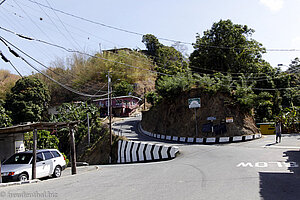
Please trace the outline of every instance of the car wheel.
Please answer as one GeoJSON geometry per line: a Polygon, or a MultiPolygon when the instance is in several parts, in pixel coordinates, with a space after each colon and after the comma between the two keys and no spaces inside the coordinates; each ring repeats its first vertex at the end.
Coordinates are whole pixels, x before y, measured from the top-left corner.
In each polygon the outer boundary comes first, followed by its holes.
{"type": "Polygon", "coordinates": [[[18,180],[22,182],[28,181],[28,175],[23,173],[18,176],[18,180]]]}
{"type": "Polygon", "coordinates": [[[60,166],[56,166],[53,173],[53,177],[55,177],[56,178],[61,176],[62,171],[60,166]]]}

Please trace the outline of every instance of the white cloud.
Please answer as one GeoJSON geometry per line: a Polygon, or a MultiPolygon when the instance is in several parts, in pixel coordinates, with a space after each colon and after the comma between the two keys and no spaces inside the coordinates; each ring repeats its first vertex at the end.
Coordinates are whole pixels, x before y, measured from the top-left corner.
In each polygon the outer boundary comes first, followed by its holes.
{"type": "Polygon", "coordinates": [[[284,0],[259,0],[261,4],[262,4],[269,8],[271,11],[276,12],[280,10],[283,6],[284,2],[284,0]]]}

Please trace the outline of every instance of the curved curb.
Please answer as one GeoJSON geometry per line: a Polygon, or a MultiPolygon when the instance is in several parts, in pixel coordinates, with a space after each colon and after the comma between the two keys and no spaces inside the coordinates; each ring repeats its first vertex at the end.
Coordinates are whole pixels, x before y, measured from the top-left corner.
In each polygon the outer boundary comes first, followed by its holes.
{"type": "Polygon", "coordinates": [[[164,135],[160,134],[156,134],[143,130],[143,129],[140,122],[138,126],[138,127],[140,131],[144,134],[148,136],[167,141],[181,142],[184,143],[203,144],[221,144],[225,143],[242,142],[248,141],[261,138],[262,137],[262,133],[249,135],[239,136],[217,137],[200,138],[192,137],[183,137],[164,135]]]}
{"type": "Polygon", "coordinates": [[[156,144],[144,142],[127,141],[123,140],[119,140],[118,145],[118,158],[117,163],[129,163],[150,162],[161,161],[174,159],[179,151],[179,148],[175,146],[164,145],[160,144],[156,144]]]}
{"type": "Polygon", "coordinates": [[[9,186],[20,185],[26,184],[37,183],[41,181],[38,179],[33,179],[35,180],[30,180],[22,182],[21,181],[15,182],[2,183],[1,182],[0,187],[5,187],[9,186]]]}

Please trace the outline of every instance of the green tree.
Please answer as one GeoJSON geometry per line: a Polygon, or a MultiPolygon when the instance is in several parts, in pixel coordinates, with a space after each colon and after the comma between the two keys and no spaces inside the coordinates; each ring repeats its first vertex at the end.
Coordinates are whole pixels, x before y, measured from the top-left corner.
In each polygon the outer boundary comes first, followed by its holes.
{"type": "Polygon", "coordinates": [[[22,122],[34,122],[43,120],[45,114],[47,109],[50,98],[49,92],[46,86],[38,79],[34,77],[25,77],[18,80],[13,88],[12,88],[10,93],[7,93],[6,98],[5,108],[12,113],[13,124],[16,124],[22,122]]]}
{"type": "MultiPolygon", "coordinates": [[[[37,139],[38,137],[37,144],[37,148],[40,149],[58,149],[59,139],[53,134],[49,131],[43,130],[39,130],[37,133],[37,139]]],[[[26,148],[31,149],[33,144],[33,133],[31,132],[29,132],[24,134],[24,140],[26,148]]]]}
{"type": "Polygon", "coordinates": [[[5,127],[12,125],[12,120],[9,115],[10,113],[8,111],[7,112],[3,106],[2,106],[4,102],[0,99],[0,128],[5,127]]]}
{"type": "Polygon", "coordinates": [[[291,88],[289,92],[290,92],[291,100],[290,102],[292,102],[294,106],[300,106],[300,92],[299,88],[300,82],[300,60],[299,58],[295,58],[289,66],[288,70],[285,72],[288,73],[290,76],[290,86],[292,89],[291,88]]]}
{"type": "Polygon", "coordinates": [[[173,76],[164,76],[159,80],[157,82],[156,89],[158,94],[163,97],[166,98],[171,99],[181,94],[181,92],[185,91],[191,88],[194,84],[194,80],[191,74],[189,73],[179,73],[173,76]]]}
{"type": "MultiPolygon", "coordinates": [[[[77,121],[81,122],[77,125],[75,135],[75,142],[77,146],[83,139],[87,134],[87,116],[89,113],[89,117],[91,128],[91,143],[95,142],[99,138],[100,134],[103,129],[101,122],[99,121],[100,113],[99,108],[92,104],[90,106],[86,103],[73,104],[69,103],[64,103],[57,109],[58,113],[56,116],[52,116],[51,121],[56,122],[66,122],[77,121]]],[[[69,144],[68,139],[69,141],[69,129],[67,128],[57,130],[57,135],[59,139],[60,143],[59,144],[59,148],[64,152],[68,152],[69,144]]]]}
{"type": "Polygon", "coordinates": [[[265,53],[265,48],[258,42],[251,38],[254,30],[245,25],[233,24],[232,20],[221,20],[218,22],[213,24],[212,29],[205,31],[202,37],[198,33],[196,37],[196,43],[193,44],[195,50],[190,56],[190,67],[195,71],[207,73],[222,72],[234,72],[239,73],[258,72],[262,68],[271,67],[266,62],[262,60],[262,54],[265,53]]]}
{"type": "Polygon", "coordinates": [[[145,34],[147,35],[143,35],[142,40],[142,41],[145,45],[146,46],[148,55],[153,56],[151,57],[156,57],[157,55],[157,53],[158,49],[162,47],[163,46],[155,36],[151,34],[145,34]]]}
{"type": "Polygon", "coordinates": [[[147,49],[147,53],[154,61],[156,65],[155,70],[160,73],[158,76],[157,80],[165,74],[170,75],[174,75],[178,73],[185,72],[188,70],[188,64],[184,58],[184,57],[181,52],[180,52],[173,47],[166,46],[160,43],[159,43],[158,39],[153,35],[151,34],[147,34],[143,36],[143,40],[142,41],[145,45],[147,49]]]}
{"type": "Polygon", "coordinates": [[[125,96],[131,94],[133,91],[133,86],[127,82],[125,81],[121,81],[121,82],[114,85],[113,88],[113,95],[116,96],[125,96]]]}

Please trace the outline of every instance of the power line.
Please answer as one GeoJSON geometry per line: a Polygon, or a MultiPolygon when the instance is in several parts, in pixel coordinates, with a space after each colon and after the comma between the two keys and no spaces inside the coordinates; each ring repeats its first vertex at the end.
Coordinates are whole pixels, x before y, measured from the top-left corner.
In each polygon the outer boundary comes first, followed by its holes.
{"type": "MultiPolygon", "coordinates": [[[[1,17],[1,20],[5,20],[6,22],[12,26],[16,27],[20,27],[22,29],[27,30],[30,32],[33,32],[31,31],[33,30],[29,30],[27,29],[29,28],[24,25],[24,23],[18,21],[20,20],[13,20],[3,12],[2,13],[2,9],[0,9],[0,13],[5,17],[1,17]],[[8,20],[9,19],[11,20],[8,20]]],[[[45,55],[43,56],[49,59],[47,60],[51,60],[49,58],[49,50],[48,50],[46,55],[44,47],[40,47],[41,48],[43,49],[40,51],[39,52],[43,55],[45,55]]],[[[33,44],[33,45],[37,50],[39,47],[37,44],[33,44]]],[[[4,7],[1,7],[7,12],[11,12],[8,10],[4,7]]],[[[30,34],[35,37],[36,36],[32,33],[30,34]]],[[[7,3],[7,5],[11,5],[9,4],[7,3]]],[[[16,14],[15,16],[17,16],[16,14]]]]}
{"type": "MultiPolygon", "coordinates": [[[[113,62],[124,65],[128,67],[131,67],[149,71],[153,73],[158,73],[156,74],[171,76],[171,75],[155,71],[142,68],[130,65],[116,61],[111,60],[98,56],[91,55],[89,54],[74,50],[70,49],[68,49],[65,47],[52,43],[42,40],[33,38],[28,36],[25,36],[21,34],[16,33],[8,29],[1,27],[0,28],[1,29],[5,31],[16,35],[24,39],[31,40],[32,40],[43,43],[49,45],[59,48],[60,48],[68,52],[77,53],[91,57],[98,58],[108,61],[113,62]]],[[[202,70],[210,71],[216,73],[225,73],[233,75],[240,75],[251,74],[249,75],[256,74],[263,74],[261,73],[255,73],[251,72],[245,73],[233,73],[220,71],[202,68],[190,66],[193,68],[204,69],[202,70]]],[[[148,66],[155,67],[155,65],[150,65],[152,64],[144,63],[148,65],[148,66]]],[[[116,55],[120,57],[125,57],[118,54],[116,54],[116,55]]],[[[258,77],[253,77],[253,79],[256,78],[262,78],[262,76],[258,77]]],[[[266,77],[268,76],[263,76],[266,77]]],[[[109,53],[111,53],[110,51],[109,53]]],[[[114,54],[116,53],[112,53],[114,54]]]]}
{"type": "Polygon", "coordinates": [[[27,36],[25,36],[21,34],[16,33],[8,29],[1,27],[0,28],[1,29],[5,31],[16,35],[20,37],[21,38],[26,39],[30,41],[36,41],[42,43],[58,48],[62,49],[65,51],[72,53],[76,53],[87,56],[95,58],[99,58],[99,59],[111,62],[122,65],[128,67],[142,70],[147,71],[149,72],[158,74],[168,76],[173,76],[168,74],[167,74],[151,70],[142,68],[140,67],[134,66],[124,63],[108,59],[104,58],[100,56],[97,56],[82,52],[81,52],[77,50],[69,49],[63,46],[53,43],[48,42],[43,40],[37,39],[27,36]]]}
{"type": "MultiPolygon", "coordinates": [[[[42,72],[37,69],[22,57],[18,55],[17,57],[19,57],[30,66],[37,71],[51,80],[60,85],[66,89],[72,92],[82,96],[93,97],[100,97],[105,96],[108,94],[100,95],[92,95],[81,93],[71,88],[60,83],[42,72]]],[[[287,90],[292,89],[300,88],[300,86],[297,87],[283,88],[270,89],[266,88],[254,88],[250,86],[250,87],[252,90],[269,91],[287,90]]],[[[12,46],[17,49],[21,52],[24,53],[24,52],[17,47],[12,44],[8,41],[4,39],[4,38],[0,36],[1,41],[3,40],[5,41],[4,44],[11,50],[9,46],[5,43],[6,42],[12,46]]],[[[232,86],[233,83],[231,83],[230,88],[234,88],[237,86],[232,86]]],[[[228,85],[225,85],[221,84],[221,86],[225,86],[228,87],[228,85]]],[[[210,84],[208,83],[204,81],[206,84],[210,84]]],[[[13,53],[15,55],[12,50],[11,53],[13,53]]],[[[241,87],[244,88],[246,87],[241,87]]],[[[170,74],[169,76],[171,76],[170,74]]]]}
{"type": "MultiPolygon", "coordinates": [[[[77,33],[72,32],[72,33],[80,36],[84,38],[88,38],[89,41],[92,35],[93,37],[94,37],[104,41],[108,43],[112,44],[116,46],[124,47],[124,45],[118,44],[114,42],[108,40],[98,36],[99,35],[96,35],[85,30],[81,29],[77,26],[74,26],[70,24],[64,22],[64,24],[74,29],[76,29],[80,31],[81,32],[87,33],[87,34],[91,35],[91,36],[85,37],[87,36],[83,36],[77,33]]],[[[25,7],[29,7],[28,8],[33,10],[34,11],[42,13],[40,10],[44,12],[43,13],[44,13],[48,16],[43,9],[41,9],[41,7],[42,6],[38,5],[40,8],[39,10],[34,8],[22,3],[19,3],[25,7]]],[[[14,12],[12,12],[14,16],[15,15],[18,16],[22,18],[24,18],[24,17],[14,12]]],[[[6,5],[8,5],[14,8],[14,6],[9,4],[6,5]]],[[[56,20],[59,20],[55,18],[53,18],[56,20]]],[[[52,21],[51,18],[50,20],[52,21]]],[[[46,23],[48,22],[43,22],[46,23]]],[[[50,15],[49,17],[51,17],[50,15]]]]}
{"type": "MultiPolygon", "coordinates": [[[[54,24],[54,21],[52,19],[45,11],[40,5],[38,5],[39,7],[43,12],[50,20],[55,27],[58,31],[65,39],[69,41],[69,40],[65,35],[56,24],[55,22],[54,24]]],[[[72,44],[71,41],[70,43],[72,44]]]]}
{"type": "Polygon", "coordinates": [[[22,74],[21,74],[17,68],[13,65],[11,61],[6,58],[0,50],[0,55],[3,61],[9,63],[19,75],[20,76],[23,78],[22,74]]]}
{"type": "MultiPolygon", "coordinates": [[[[16,33],[10,30],[0,27],[0,29],[1,29],[14,34],[24,39],[37,41],[60,48],[64,49],[65,51],[82,54],[91,57],[98,58],[112,62],[113,62],[127,66],[149,71],[153,73],[162,74],[162,75],[173,76],[171,75],[154,71],[137,67],[123,63],[116,61],[115,61],[100,57],[101,56],[96,56],[85,53],[84,53],[70,49],[68,49],[62,46],[44,41],[42,40],[36,39],[16,33]]],[[[261,80],[262,76],[258,77],[252,77],[253,80],[247,79],[246,82],[250,82],[257,81],[257,82],[269,80],[273,80],[273,78],[272,77],[264,76],[268,79],[262,79],[261,80]],[[255,80],[258,79],[260,80],[255,80]]],[[[226,73],[233,75],[234,74],[244,75],[244,73],[232,73],[224,72],[213,70],[205,69],[207,70],[215,72],[226,73]]],[[[281,78],[279,77],[274,77],[274,79],[281,78]]],[[[250,75],[253,75],[255,73],[250,73],[250,75]]],[[[47,67],[43,65],[43,66],[48,69],[47,67]]],[[[35,59],[33,58],[31,57],[31,59],[35,59]]],[[[258,73],[256,74],[260,74],[262,73],[258,73]]],[[[24,53],[25,55],[27,54],[25,53],[24,53]]],[[[30,56],[28,55],[27,55],[28,57],[30,56]]],[[[43,64],[39,63],[40,64],[42,65],[43,64]]],[[[286,76],[288,75],[283,75],[286,76]]],[[[204,69],[203,67],[202,69],[204,69]]],[[[259,90],[261,90],[260,88],[259,90]]]]}
{"type": "Polygon", "coordinates": [[[0,2],[0,6],[1,5],[7,0],[2,0],[4,1],[0,2]]]}
{"type": "Polygon", "coordinates": [[[17,0],[13,0],[15,3],[24,13],[36,27],[45,35],[46,35],[47,38],[51,41],[52,41],[50,37],[37,25],[34,21],[27,13],[16,1],[17,0]]]}
{"type": "Polygon", "coordinates": [[[53,9],[49,2],[46,0],[47,3],[58,19],[62,25],[69,35],[75,44],[78,45],[79,49],[81,49],[81,48],[78,42],[77,42],[69,31],[64,24],[60,18],[53,9]]]}
{"type": "MultiPolygon", "coordinates": [[[[105,96],[108,94],[100,95],[92,95],[80,92],[61,83],[57,81],[51,77],[39,70],[31,64],[25,59],[21,56],[11,49],[9,45],[10,45],[16,49],[24,54],[25,52],[20,49],[2,37],[0,35],[0,40],[10,51],[13,55],[22,59],[25,63],[38,72],[52,81],[56,83],[62,87],[72,92],[81,96],[96,98],[105,96]]],[[[43,64],[38,61],[38,62],[40,65],[44,65],[43,64]]],[[[37,62],[37,60],[33,60],[37,62]]]]}
{"type": "MultiPolygon", "coordinates": [[[[142,36],[145,34],[129,30],[117,27],[110,25],[105,24],[100,22],[95,21],[82,17],[72,14],[66,12],[58,9],[52,8],[48,6],[37,2],[32,0],[27,0],[33,3],[38,4],[46,8],[51,9],[55,11],[63,14],[66,15],[82,20],[90,23],[102,26],[108,28],[124,32],[131,34],[138,35],[138,36],[142,36]]],[[[170,39],[159,37],[158,38],[158,39],[170,42],[178,42],[184,44],[192,45],[192,43],[186,42],[170,39]]]]}
{"type": "MultiPolygon", "coordinates": [[[[99,22],[95,21],[79,16],[57,9],[53,8],[43,4],[37,2],[33,0],[26,0],[33,3],[38,4],[49,9],[51,9],[57,12],[59,12],[65,15],[67,15],[84,21],[98,25],[112,29],[140,36],[146,35],[145,34],[129,30],[121,28],[115,26],[109,25],[99,22]]],[[[170,42],[185,44],[194,46],[194,44],[190,42],[187,42],[176,40],[166,38],[158,37],[158,39],[170,42]]],[[[205,45],[199,45],[201,46],[209,48],[229,49],[234,49],[238,50],[238,49],[242,50],[245,49],[249,49],[247,48],[238,48],[221,46],[205,45]]],[[[286,51],[290,52],[295,51],[300,51],[300,49],[266,49],[266,51],[286,51]]]]}
{"type": "MultiPolygon", "coordinates": [[[[169,76],[173,76],[171,75],[154,71],[137,67],[123,63],[116,61],[111,60],[103,58],[99,56],[96,56],[81,52],[68,49],[62,46],[51,43],[44,41],[36,39],[26,36],[24,36],[20,34],[18,34],[10,30],[0,27],[0,29],[1,29],[14,34],[22,38],[29,40],[34,40],[40,42],[46,43],[46,44],[54,46],[59,48],[63,48],[65,51],[82,54],[85,55],[96,58],[98,58],[109,61],[128,66],[140,69],[149,71],[155,73],[169,76]]],[[[248,77],[246,81],[245,79],[246,82],[250,82],[257,81],[255,82],[267,81],[280,78],[281,77],[275,77],[264,76],[260,76],[258,77],[248,77]],[[266,77],[266,79],[261,79],[264,77],[266,77]]],[[[245,75],[245,73],[232,73],[217,71],[216,70],[204,69],[217,73],[215,72],[223,73],[227,73],[231,75],[237,74],[238,75],[245,75]]],[[[251,73],[249,72],[250,75],[257,74],[262,74],[260,73],[251,73]]],[[[51,71],[48,67],[44,66],[46,68],[50,70],[51,71]]],[[[287,75],[280,76],[282,77],[285,76],[289,76],[287,75]]],[[[151,66],[153,65],[148,65],[151,66]]],[[[200,68],[203,69],[205,68],[200,68]]],[[[117,55],[119,55],[118,53],[117,55]]],[[[33,59],[32,57],[31,59],[33,59]]],[[[39,64],[41,64],[40,62],[39,64]]]]}

